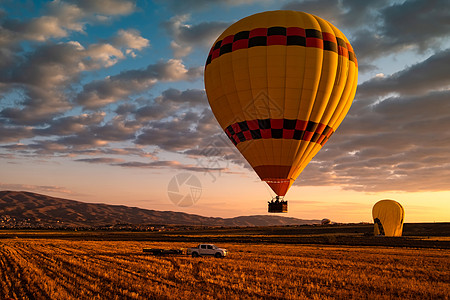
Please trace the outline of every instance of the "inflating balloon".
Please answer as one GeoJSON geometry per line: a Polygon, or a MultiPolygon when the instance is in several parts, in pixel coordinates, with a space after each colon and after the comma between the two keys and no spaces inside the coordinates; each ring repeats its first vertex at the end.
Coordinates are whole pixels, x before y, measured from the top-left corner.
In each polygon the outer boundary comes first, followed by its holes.
{"type": "Polygon", "coordinates": [[[397,202],[393,200],[381,200],[374,205],[372,211],[374,222],[374,235],[391,236],[402,236],[403,225],[404,219],[404,210],[402,206],[397,202]]]}
{"type": "Polygon", "coordinates": [[[215,116],[224,131],[262,180],[266,182],[278,196],[277,200],[283,197],[300,173],[328,140],[338,127],[349,110],[356,91],[357,81],[357,62],[353,49],[345,36],[332,24],[316,16],[307,13],[294,11],[272,11],[257,14],[247,17],[233,24],[220,35],[211,48],[205,67],[205,87],[210,105],[215,116]]]}

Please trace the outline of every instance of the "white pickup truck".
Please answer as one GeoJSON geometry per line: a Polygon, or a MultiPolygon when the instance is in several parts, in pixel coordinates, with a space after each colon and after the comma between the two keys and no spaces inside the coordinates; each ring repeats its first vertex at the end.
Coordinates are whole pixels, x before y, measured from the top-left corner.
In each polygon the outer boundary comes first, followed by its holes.
{"type": "Polygon", "coordinates": [[[187,250],[187,254],[192,256],[193,257],[205,256],[210,255],[219,258],[226,256],[227,256],[228,252],[226,249],[220,248],[212,244],[200,244],[195,248],[188,248],[187,250]]]}

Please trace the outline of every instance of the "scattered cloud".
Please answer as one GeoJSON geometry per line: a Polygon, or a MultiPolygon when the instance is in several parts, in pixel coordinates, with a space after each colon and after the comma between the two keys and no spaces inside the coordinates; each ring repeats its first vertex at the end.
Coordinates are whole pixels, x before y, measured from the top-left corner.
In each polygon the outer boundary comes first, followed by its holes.
{"type": "Polygon", "coordinates": [[[419,53],[423,53],[429,50],[437,50],[448,38],[448,32],[450,32],[450,24],[442,20],[450,19],[450,10],[443,0],[439,0],[431,2],[426,2],[419,0],[413,0],[400,3],[387,5],[377,11],[377,26],[371,28],[366,25],[352,34],[353,38],[352,45],[361,61],[372,59],[394,54],[398,54],[409,50],[413,50],[419,53]],[[442,24],[442,26],[436,26],[433,24],[442,24]]]}
{"type": "Polygon", "coordinates": [[[84,28],[88,23],[105,21],[110,17],[131,14],[136,8],[134,1],[103,0],[95,1],[81,0],[83,1],[53,1],[46,4],[42,16],[23,20],[11,19],[5,18],[1,25],[0,30],[2,45],[18,43],[23,40],[44,42],[52,38],[59,38],[66,37],[72,32],[84,32],[84,28]]]}
{"type": "Polygon", "coordinates": [[[206,140],[205,137],[210,137],[215,135],[219,132],[220,128],[214,118],[214,117],[209,109],[206,109],[199,113],[192,111],[188,111],[168,120],[162,120],[151,122],[147,128],[143,130],[141,134],[137,136],[136,143],[140,145],[156,145],[163,150],[172,151],[183,151],[189,149],[195,148],[204,144],[206,140]]]}
{"type": "Polygon", "coordinates": [[[450,17],[450,9],[444,0],[428,1],[416,0],[399,2],[386,0],[369,2],[363,1],[346,0],[337,2],[332,0],[306,0],[302,1],[292,1],[282,6],[283,9],[297,10],[315,14],[331,22],[343,31],[350,40],[357,56],[361,71],[373,69],[372,60],[410,50],[420,53],[437,49],[447,41],[450,30],[450,25],[447,21],[450,17]]]}
{"type": "Polygon", "coordinates": [[[450,48],[443,51],[435,53],[425,60],[389,76],[377,76],[361,84],[357,89],[358,97],[373,97],[375,96],[382,97],[390,93],[400,93],[403,95],[419,95],[434,90],[450,88],[450,70],[447,65],[450,65],[450,48]]]}
{"type": "Polygon", "coordinates": [[[23,184],[14,184],[4,183],[0,182],[0,189],[3,190],[25,191],[27,191],[41,193],[55,193],[69,195],[76,195],[74,192],[64,187],[58,186],[35,185],[23,184]]]}
{"type": "Polygon", "coordinates": [[[282,9],[302,11],[316,15],[324,19],[329,21],[340,29],[357,28],[372,28],[375,23],[377,26],[378,10],[379,10],[389,5],[390,1],[388,0],[383,0],[367,2],[349,0],[339,1],[339,2],[332,0],[304,0],[302,1],[292,1],[287,3],[282,6],[282,9]]]}
{"type": "Polygon", "coordinates": [[[161,104],[169,102],[188,105],[191,107],[197,105],[204,105],[204,106],[208,105],[206,94],[204,90],[196,89],[189,89],[182,91],[174,88],[170,88],[164,91],[163,91],[160,97],[156,98],[156,102],[161,104]]]}
{"type": "Polygon", "coordinates": [[[96,14],[112,16],[119,15],[126,15],[130,14],[136,10],[136,4],[134,0],[131,1],[127,0],[98,0],[94,1],[86,0],[73,0],[72,2],[85,11],[89,13],[96,14]]]}
{"type": "Polygon", "coordinates": [[[91,158],[77,159],[74,161],[90,163],[95,164],[106,164],[121,163],[125,160],[124,159],[114,158],[109,158],[104,157],[100,158],[91,158]]]}
{"type": "Polygon", "coordinates": [[[162,61],[155,64],[148,65],[146,69],[138,70],[131,70],[122,72],[118,75],[110,76],[102,80],[93,81],[85,85],[82,91],[77,95],[76,100],[77,103],[87,109],[96,109],[115,102],[126,99],[131,95],[136,94],[150,88],[158,82],[167,82],[185,80],[194,80],[202,75],[202,69],[198,67],[188,68],[183,64],[181,60],[175,59],[171,59],[166,62],[162,61]]]}
{"type": "Polygon", "coordinates": [[[185,24],[191,17],[188,15],[178,15],[173,17],[168,21],[163,24],[173,39],[171,46],[174,52],[174,56],[179,58],[190,54],[195,46],[201,46],[206,48],[210,48],[215,40],[231,23],[214,21],[208,22],[204,22],[193,25],[185,24]]]}
{"type": "MultiPolygon", "coordinates": [[[[450,145],[450,133],[441,129],[450,127],[450,116],[441,112],[450,111],[450,90],[426,90],[439,87],[433,85],[410,87],[417,90],[413,96],[400,80],[394,88],[387,80],[385,85],[379,83],[379,92],[367,92],[360,93],[368,98],[358,97],[341,126],[302,174],[297,184],[305,185],[338,185],[347,189],[362,191],[430,191],[447,190],[450,177],[450,163],[447,152],[450,145]],[[380,100],[372,96],[383,95],[383,88],[397,95],[380,100]]],[[[409,68],[410,72],[432,61],[427,60],[409,68]]],[[[362,84],[363,91],[373,82],[369,81],[362,84]]],[[[408,76],[406,70],[401,76],[394,74],[393,77],[402,78],[408,76]]]]}
{"type": "Polygon", "coordinates": [[[0,122],[0,142],[2,143],[17,142],[21,140],[22,139],[29,138],[33,136],[31,127],[8,126],[3,125],[0,122]]]}
{"type": "Polygon", "coordinates": [[[111,165],[130,168],[149,168],[151,169],[166,168],[196,172],[226,172],[227,170],[226,168],[218,167],[206,167],[198,165],[186,164],[181,163],[177,161],[165,161],[159,160],[161,161],[145,162],[138,162],[136,161],[120,163],[115,163],[111,165]]]}
{"type": "Polygon", "coordinates": [[[119,117],[115,117],[112,121],[101,126],[95,126],[90,128],[90,131],[97,137],[103,140],[112,141],[125,141],[134,138],[136,131],[140,129],[141,125],[139,122],[133,121],[127,121],[119,117]]]}
{"type": "Polygon", "coordinates": [[[90,114],[79,114],[81,115],[63,117],[52,120],[47,127],[34,129],[33,131],[36,135],[45,136],[53,135],[57,136],[68,135],[79,133],[85,131],[88,126],[101,123],[105,119],[106,113],[104,112],[98,112],[90,114]]]}
{"type": "Polygon", "coordinates": [[[140,35],[139,31],[132,29],[126,30],[120,29],[117,36],[112,39],[112,44],[117,48],[124,48],[126,49],[125,53],[134,57],[136,56],[135,50],[139,51],[145,48],[150,46],[150,42],[148,39],[144,38],[140,35]]]}
{"type": "Polygon", "coordinates": [[[174,88],[170,88],[164,91],[163,91],[161,95],[157,97],[149,104],[141,106],[139,108],[127,106],[121,106],[118,108],[126,114],[133,113],[137,121],[142,122],[158,120],[166,118],[177,114],[177,112],[188,109],[205,107],[208,105],[205,91],[197,89],[189,89],[182,91],[174,88]]]}
{"type": "MultiPolygon", "coordinates": [[[[29,52],[16,61],[14,65],[8,65],[8,71],[0,72],[0,82],[9,86],[9,90],[21,91],[22,99],[19,107],[15,102],[13,106],[3,108],[0,112],[0,116],[6,118],[12,123],[17,124],[32,125],[49,122],[52,118],[59,116],[73,108],[70,91],[71,86],[79,81],[81,72],[92,71],[113,66],[120,60],[125,59],[125,54],[119,49],[108,43],[91,44],[85,49],[80,43],[72,41],[65,43],[46,43],[36,48],[34,52],[29,52]]],[[[143,37],[140,45],[132,44],[121,44],[129,49],[140,50],[143,46],[143,37]]]]}
{"type": "Polygon", "coordinates": [[[266,0],[186,0],[182,1],[174,0],[156,0],[156,2],[161,4],[166,5],[175,12],[180,13],[178,12],[192,11],[205,10],[210,7],[214,5],[221,5],[227,7],[231,7],[249,4],[256,3],[260,3],[269,2],[266,0]]]}

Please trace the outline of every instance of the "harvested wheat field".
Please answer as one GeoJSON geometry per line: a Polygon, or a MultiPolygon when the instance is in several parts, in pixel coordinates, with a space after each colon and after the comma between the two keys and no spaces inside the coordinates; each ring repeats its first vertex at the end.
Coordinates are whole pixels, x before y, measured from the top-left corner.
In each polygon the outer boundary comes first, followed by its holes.
{"type": "Polygon", "coordinates": [[[188,256],[154,256],[142,253],[142,247],[175,248],[185,248],[194,245],[185,243],[122,241],[82,241],[51,239],[18,239],[5,239],[0,242],[0,258],[1,280],[0,299],[200,299],[397,299],[450,299],[450,250],[319,245],[219,244],[230,251],[230,256],[220,259],[207,257],[201,258],[192,258],[188,256]]]}

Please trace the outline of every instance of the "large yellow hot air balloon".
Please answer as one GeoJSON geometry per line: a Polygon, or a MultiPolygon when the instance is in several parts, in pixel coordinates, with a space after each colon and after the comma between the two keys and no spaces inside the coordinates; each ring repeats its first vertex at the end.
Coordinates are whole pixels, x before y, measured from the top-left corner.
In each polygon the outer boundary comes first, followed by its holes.
{"type": "Polygon", "coordinates": [[[372,213],[374,221],[374,235],[393,236],[402,236],[403,225],[404,217],[404,210],[402,206],[397,202],[393,200],[380,200],[373,206],[372,213]]]}
{"type": "Polygon", "coordinates": [[[297,177],[327,141],[340,124],[349,110],[356,91],[357,81],[357,61],[353,50],[346,37],[332,24],[316,16],[307,13],[295,11],[271,11],[256,14],[245,18],[233,24],[220,35],[213,45],[206,62],[204,77],[206,91],[211,108],[221,127],[263,181],[267,183],[278,196],[284,196],[297,177]]]}

